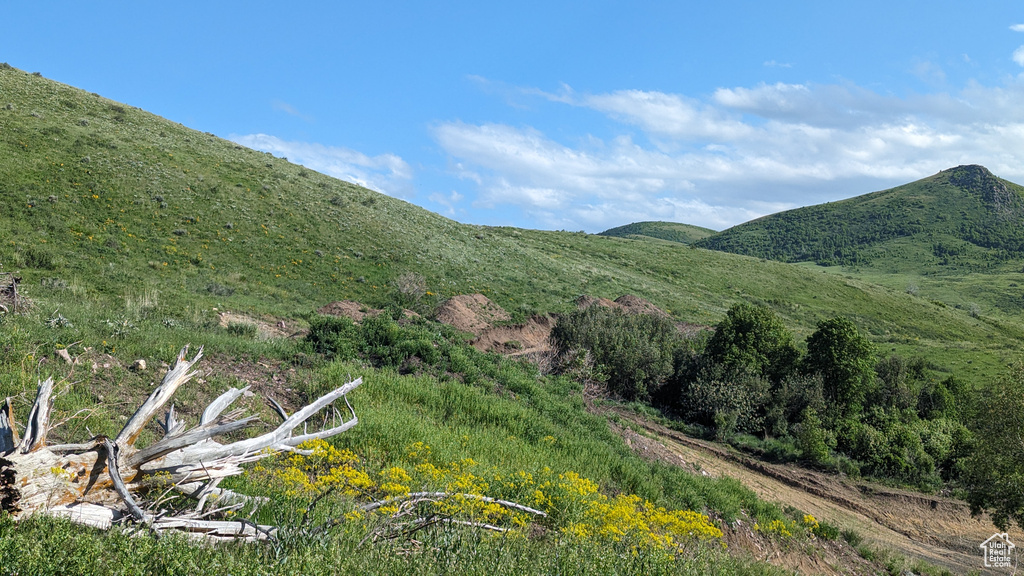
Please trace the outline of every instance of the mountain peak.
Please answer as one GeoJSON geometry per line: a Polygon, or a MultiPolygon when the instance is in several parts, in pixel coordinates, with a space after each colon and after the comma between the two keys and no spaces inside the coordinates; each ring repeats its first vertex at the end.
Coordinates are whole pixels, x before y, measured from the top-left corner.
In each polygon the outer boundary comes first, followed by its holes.
{"type": "Polygon", "coordinates": [[[944,174],[970,174],[982,177],[995,177],[985,166],[974,164],[969,165],[961,165],[941,171],[944,174]]]}

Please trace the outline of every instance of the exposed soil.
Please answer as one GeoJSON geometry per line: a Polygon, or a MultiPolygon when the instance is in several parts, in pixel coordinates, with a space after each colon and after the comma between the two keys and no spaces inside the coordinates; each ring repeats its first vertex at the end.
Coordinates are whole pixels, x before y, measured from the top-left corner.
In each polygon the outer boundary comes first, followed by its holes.
{"type": "MultiPolygon", "coordinates": [[[[473,346],[482,351],[491,351],[511,356],[542,355],[553,351],[549,336],[557,320],[553,315],[534,316],[523,324],[494,326],[495,323],[507,321],[510,317],[505,311],[481,294],[455,296],[438,309],[437,320],[478,336],[472,342],[473,346]]],[[[646,314],[668,319],[668,314],[645,299],[632,295],[623,295],[614,301],[604,298],[583,295],[576,300],[577,307],[582,310],[594,305],[622,310],[629,314],[646,314]]],[[[690,337],[707,328],[701,325],[677,322],[676,326],[684,336],[690,337]]]]}
{"type": "Polygon", "coordinates": [[[668,318],[669,315],[649,301],[634,295],[627,294],[621,296],[615,300],[615,303],[628,312],[635,314],[645,314],[658,317],[668,318]]]}
{"type": "MultiPolygon", "coordinates": [[[[805,574],[879,574],[881,567],[861,557],[855,549],[843,540],[829,541],[816,538],[807,543],[781,542],[754,530],[752,520],[745,516],[727,525],[723,525],[723,540],[734,551],[741,550],[753,557],[792,570],[805,574]]],[[[611,427],[624,438],[625,443],[645,459],[664,462],[683,468],[694,474],[712,476],[711,472],[694,462],[686,460],[680,452],[660,441],[627,428],[611,423],[611,427]]]]}
{"type": "Polygon", "coordinates": [[[305,405],[307,401],[299,391],[301,385],[308,376],[307,372],[299,371],[287,361],[264,358],[255,361],[226,355],[217,354],[204,357],[200,364],[201,370],[204,377],[216,376],[236,379],[240,385],[250,386],[250,392],[262,398],[271,397],[282,405],[289,413],[305,405]]]}
{"type": "Polygon", "coordinates": [[[577,298],[576,303],[578,309],[583,310],[595,305],[608,308],[622,308],[620,305],[613,301],[606,298],[590,296],[591,295],[582,295],[577,298]]]}
{"type": "Polygon", "coordinates": [[[481,331],[476,339],[470,343],[480,351],[492,351],[508,355],[518,356],[551,350],[550,335],[555,323],[555,319],[549,315],[531,317],[525,324],[507,325],[488,328],[481,331]]]}
{"type": "MultiPolygon", "coordinates": [[[[918,558],[958,573],[985,571],[978,546],[996,531],[988,517],[972,517],[966,504],[954,499],[902,490],[785,464],[769,464],[741,454],[725,446],[689,437],[624,410],[614,410],[616,414],[653,436],[647,439],[633,431],[623,432],[627,442],[642,455],[695,470],[704,475],[733,477],[765,499],[792,506],[841,528],[856,530],[868,543],[893,550],[905,556],[918,558]]],[[[784,565],[808,573],[819,573],[819,568],[784,565]]]]}
{"type": "Polygon", "coordinates": [[[439,307],[436,316],[436,320],[442,323],[450,325],[461,331],[479,335],[485,330],[492,327],[496,322],[508,321],[512,318],[506,311],[482,294],[457,295],[444,303],[439,307]]]}
{"type": "Polygon", "coordinates": [[[32,308],[32,302],[25,296],[20,287],[22,278],[16,277],[11,273],[0,273],[0,314],[17,313],[23,313],[32,308]]]}

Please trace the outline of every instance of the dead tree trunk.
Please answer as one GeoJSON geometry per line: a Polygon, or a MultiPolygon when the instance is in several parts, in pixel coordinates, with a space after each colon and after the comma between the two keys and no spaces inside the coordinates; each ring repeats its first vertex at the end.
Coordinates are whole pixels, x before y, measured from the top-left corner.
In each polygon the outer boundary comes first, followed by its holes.
{"type": "Polygon", "coordinates": [[[313,432],[294,433],[295,429],[361,384],[361,378],[344,384],[289,416],[279,409],[283,422],[274,430],[252,438],[223,444],[213,438],[248,427],[257,417],[241,418],[241,409],[223,413],[246,389],[229,389],[206,407],[197,426],[189,427],[175,416],[173,404],[160,423],[164,437],[141,450],[134,445],[144,427],[164,408],[179,387],[196,375],[189,370],[202,357],[202,349],[189,361],[185,347],[160,384],[113,439],[98,436],[82,444],[46,445],[53,390],[52,379],[41,383],[23,435],[20,439],[9,398],[0,409],[0,508],[18,518],[35,513],[66,517],[78,523],[109,529],[117,521],[135,522],[157,531],[180,530],[207,539],[263,539],[274,535],[276,527],[256,525],[247,521],[221,521],[204,519],[203,507],[214,499],[218,508],[258,504],[257,499],[218,488],[221,479],[242,473],[241,465],[286,450],[293,450],[306,440],[330,437],[345,432],[359,423],[354,411],[346,401],[351,417],[344,421],[333,408],[333,425],[313,432]],[[155,478],[160,480],[162,493],[168,486],[197,500],[197,505],[191,513],[162,514],[148,509],[155,478]]]}

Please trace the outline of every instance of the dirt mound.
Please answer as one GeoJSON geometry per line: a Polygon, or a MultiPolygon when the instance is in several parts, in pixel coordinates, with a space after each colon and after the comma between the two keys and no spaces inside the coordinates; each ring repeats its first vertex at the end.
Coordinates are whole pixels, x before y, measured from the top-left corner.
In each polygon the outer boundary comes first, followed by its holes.
{"type": "Polygon", "coordinates": [[[614,301],[617,304],[623,309],[629,313],[638,314],[644,314],[654,316],[667,318],[669,315],[649,301],[634,295],[626,295],[621,296],[614,301]]]}
{"type": "Polygon", "coordinates": [[[461,331],[479,335],[485,330],[492,327],[493,323],[512,319],[507,312],[499,306],[490,301],[487,297],[481,294],[458,295],[448,300],[439,307],[436,317],[437,321],[450,325],[461,331]]]}
{"type": "Polygon", "coordinates": [[[476,339],[470,343],[480,351],[490,351],[510,355],[519,355],[545,351],[551,348],[549,338],[556,321],[552,316],[533,316],[524,324],[494,327],[483,330],[476,339]]]}

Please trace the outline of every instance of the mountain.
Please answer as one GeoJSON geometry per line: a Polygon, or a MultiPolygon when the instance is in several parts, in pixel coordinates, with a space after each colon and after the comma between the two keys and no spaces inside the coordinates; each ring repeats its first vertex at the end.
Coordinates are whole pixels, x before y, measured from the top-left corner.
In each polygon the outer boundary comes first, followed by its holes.
{"type": "Polygon", "coordinates": [[[691,225],[670,222],[650,221],[648,222],[637,222],[609,229],[598,234],[604,236],[631,238],[653,238],[685,244],[691,244],[715,234],[714,230],[691,225]]]}
{"type": "Polygon", "coordinates": [[[1024,188],[995,176],[982,166],[967,165],[948,169],[913,183],[836,202],[796,209],[760,218],[734,227],[697,242],[700,247],[788,262],[813,262],[823,265],[883,265],[939,268],[951,266],[974,270],[987,269],[1003,261],[1024,257],[1024,188]]]}

